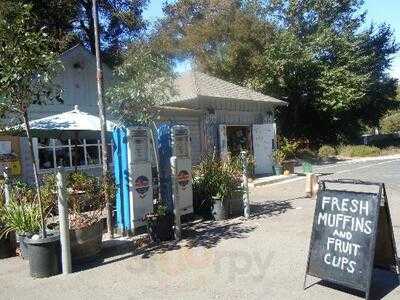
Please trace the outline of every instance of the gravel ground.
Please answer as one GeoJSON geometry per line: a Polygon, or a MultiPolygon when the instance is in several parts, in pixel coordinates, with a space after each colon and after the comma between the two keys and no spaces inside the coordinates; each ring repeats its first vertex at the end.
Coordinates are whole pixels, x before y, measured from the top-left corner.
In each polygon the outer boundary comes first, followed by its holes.
{"type": "MultiPolygon", "coordinates": [[[[224,222],[202,222],[196,221],[185,226],[185,239],[179,243],[167,243],[157,247],[147,247],[142,240],[136,240],[135,247],[130,240],[121,239],[106,242],[107,249],[118,249],[113,251],[106,251],[103,260],[85,266],[79,271],[67,276],[57,276],[46,279],[31,279],[28,273],[28,263],[17,257],[0,261],[0,299],[92,299],[97,298],[146,299],[278,299],[360,299],[361,295],[317,284],[318,280],[309,277],[308,282],[311,287],[303,292],[303,282],[315,200],[304,198],[304,177],[286,182],[258,188],[251,192],[252,208],[252,216],[250,220],[237,218],[224,222]]],[[[400,176],[400,159],[383,164],[373,161],[337,166],[326,166],[318,171],[330,170],[333,174],[329,177],[368,177],[363,179],[376,180],[367,173],[387,175],[391,184],[388,187],[390,204],[396,239],[400,241],[400,188],[397,184],[396,176],[400,176]]],[[[375,298],[400,299],[400,289],[393,287],[395,280],[390,274],[381,272],[374,276],[372,293],[375,298]]]]}

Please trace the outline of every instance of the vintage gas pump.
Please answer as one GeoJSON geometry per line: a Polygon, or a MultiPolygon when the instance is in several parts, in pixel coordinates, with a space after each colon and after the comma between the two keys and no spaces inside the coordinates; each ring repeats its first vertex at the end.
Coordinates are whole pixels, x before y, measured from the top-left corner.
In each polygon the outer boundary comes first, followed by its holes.
{"type": "Polygon", "coordinates": [[[113,139],[115,152],[114,157],[114,170],[117,187],[117,221],[119,229],[123,232],[135,233],[136,229],[145,225],[144,218],[146,214],[153,212],[153,195],[152,178],[151,159],[150,128],[139,126],[126,128],[122,127],[114,129],[113,139]]]}
{"type": "Polygon", "coordinates": [[[178,125],[173,126],[165,124],[158,127],[158,133],[160,165],[161,194],[168,207],[171,212],[174,210],[174,199],[179,199],[178,203],[179,207],[179,214],[182,215],[193,213],[193,198],[191,160],[190,135],[188,126],[178,125]]]}

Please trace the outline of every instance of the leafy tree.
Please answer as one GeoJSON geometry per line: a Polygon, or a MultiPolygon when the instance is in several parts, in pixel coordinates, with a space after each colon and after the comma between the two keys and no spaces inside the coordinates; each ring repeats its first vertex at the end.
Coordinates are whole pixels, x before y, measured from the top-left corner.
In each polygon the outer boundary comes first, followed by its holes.
{"type": "Polygon", "coordinates": [[[130,124],[139,123],[143,124],[147,123],[151,123],[157,118],[159,111],[158,106],[168,101],[174,93],[173,78],[173,73],[169,61],[162,55],[154,51],[144,43],[141,42],[130,45],[123,57],[123,63],[115,69],[116,82],[106,93],[109,109],[115,120],[119,120],[121,123],[130,124]]]}
{"type": "Polygon", "coordinates": [[[390,28],[386,25],[372,26],[366,30],[361,29],[366,15],[361,11],[362,0],[335,1],[329,0],[314,1],[310,0],[227,0],[223,1],[203,0],[180,0],[165,7],[166,17],[161,19],[152,40],[157,49],[163,49],[172,58],[193,57],[200,69],[222,78],[251,87],[259,91],[288,101],[290,105],[279,113],[283,133],[289,136],[311,138],[315,143],[347,141],[357,136],[363,125],[376,126],[386,110],[392,107],[397,82],[386,73],[391,63],[392,54],[398,50],[390,28]]]}
{"type": "MultiPolygon", "coordinates": [[[[99,20],[100,41],[102,46],[103,53],[110,55],[117,53],[123,45],[135,38],[139,38],[145,26],[145,21],[143,20],[142,13],[149,0],[98,0],[99,20]]],[[[81,41],[90,49],[92,53],[95,53],[94,34],[94,30],[92,16],[92,0],[74,0],[78,11],[74,21],[74,31],[81,41]]]]}
{"type": "MultiPolygon", "coordinates": [[[[56,1],[40,0],[15,0],[18,2],[31,5],[33,13],[38,17],[35,22],[35,27],[39,29],[45,27],[46,32],[54,38],[53,50],[59,53],[79,42],[85,45],[93,54],[95,53],[94,30],[92,15],[92,0],[60,0],[56,1]]],[[[128,42],[141,36],[146,25],[142,16],[143,10],[148,3],[148,0],[98,0],[100,28],[100,35],[103,54],[109,59],[115,58],[122,46],[128,42]]]]}
{"type": "Polygon", "coordinates": [[[39,30],[43,28],[51,36],[53,41],[52,48],[53,52],[61,53],[71,47],[80,42],[78,36],[74,33],[76,21],[76,17],[78,13],[78,9],[76,0],[60,0],[56,1],[40,0],[15,0],[25,4],[31,5],[32,9],[31,10],[33,14],[37,16],[34,24],[36,29],[39,30]]]}
{"type": "Polygon", "coordinates": [[[31,156],[33,164],[34,175],[37,193],[41,210],[43,235],[45,236],[45,229],[36,164],[34,161],[34,157],[28,111],[31,104],[44,104],[48,101],[59,99],[60,92],[55,86],[53,80],[60,69],[60,64],[57,59],[57,55],[51,51],[52,43],[45,32],[36,29],[36,21],[32,14],[31,6],[11,1],[4,1],[2,9],[0,13],[0,112],[3,122],[6,127],[11,125],[13,121],[23,122],[29,142],[31,156]]]}
{"type": "Polygon", "coordinates": [[[400,110],[393,110],[393,111],[386,112],[388,113],[380,120],[380,126],[382,130],[383,133],[387,133],[387,134],[400,132],[400,110]]]}
{"type": "Polygon", "coordinates": [[[256,58],[262,54],[266,46],[271,40],[270,31],[274,30],[264,19],[264,9],[257,1],[219,0],[185,0],[164,6],[165,18],[161,19],[156,26],[152,38],[153,47],[163,52],[172,58],[179,59],[193,58],[197,66],[207,72],[218,75],[233,82],[241,83],[252,74],[251,66],[256,58]]]}

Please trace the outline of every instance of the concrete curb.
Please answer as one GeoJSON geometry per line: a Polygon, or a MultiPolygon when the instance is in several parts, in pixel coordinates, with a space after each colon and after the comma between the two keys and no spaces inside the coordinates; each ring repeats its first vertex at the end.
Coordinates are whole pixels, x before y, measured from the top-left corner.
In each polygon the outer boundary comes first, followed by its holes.
{"type": "Polygon", "coordinates": [[[288,180],[298,177],[298,175],[296,174],[293,174],[289,175],[277,175],[259,178],[249,183],[249,188],[255,188],[261,186],[272,184],[288,180]]]}

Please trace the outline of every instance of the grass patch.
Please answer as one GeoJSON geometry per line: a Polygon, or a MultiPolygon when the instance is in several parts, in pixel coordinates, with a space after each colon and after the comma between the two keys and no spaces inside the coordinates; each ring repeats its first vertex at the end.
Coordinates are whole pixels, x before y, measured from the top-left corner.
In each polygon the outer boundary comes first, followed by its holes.
{"type": "Polygon", "coordinates": [[[379,156],[381,155],[381,151],[382,150],[377,147],[373,146],[359,145],[349,145],[345,146],[340,147],[338,152],[339,156],[346,157],[362,157],[379,156]]]}
{"type": "Polygon", "coordinates": [[[381,155],[391,155],[400,154],[400,147],[390,146],[392,147],[388,147],[381,150],[381,155]]]}
{"type": "Polygon", "coordinates": [[[327,145],[324,145],[319,148],[318,153],[319,156],[325,158],[334,157],[337,153],[335,148],[331,146],[327,145]]]}

